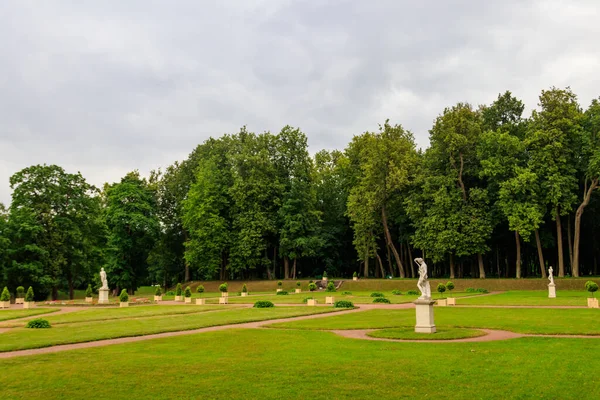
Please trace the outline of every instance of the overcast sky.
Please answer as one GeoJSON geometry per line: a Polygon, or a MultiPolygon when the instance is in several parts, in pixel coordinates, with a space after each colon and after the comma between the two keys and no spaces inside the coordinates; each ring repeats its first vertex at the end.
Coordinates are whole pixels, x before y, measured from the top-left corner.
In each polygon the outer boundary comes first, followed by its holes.
{"type": "Polygon", "coordinates": [[[323,148],[342,150],[354,135],[373,129],[387,118],[414,132],[419,147],[428,147],[428,131],[434,118],[447,106],[463,100],[475,105],[492,102],[501,91],[510,90],[533,109],[542,88],[571,86],[585,108],[600,92],[600,6],[597,1],[523,1],[281,0],[179,0],[51,1],[3,0],[0,6],[0,202],[10,202],[9,176],[31,164],[58,164],[70,172],[80,171],[93,185],[116,181],[128,171],[138,169],[143,173],[185,158],[195,146],[211,136],[235,132],[244,124],[253,132],[278,131],[286,124],[300,127],[308,135],[311,153],[323,148]]]}

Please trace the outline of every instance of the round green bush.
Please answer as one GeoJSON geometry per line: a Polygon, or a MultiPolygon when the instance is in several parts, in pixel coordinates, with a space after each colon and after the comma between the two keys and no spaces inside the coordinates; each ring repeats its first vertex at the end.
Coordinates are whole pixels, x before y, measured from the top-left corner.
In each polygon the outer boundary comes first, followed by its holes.
{"type": "Polygon", "coordinates": [[[400,295],[402,294],[400,290],[393,290],[392,293],[394,295],[400,295]]]}
{"type": "Polygon", "coordinates": [[[416,290],[412,289],[407,291],[407,295],[411,295],[411,296],[415,295],[419,295],[420,293],[416,290]]]}
{"type": "Polygon", "coordinates": [[[88,286],[85,293],[86,297],[92,297],[93,293],[91,284],[88,284],[88,286]]]}
{"type": "Polygon", "coordinates": [[[354,304],[352,302],[343,300],[342,300],[334,302],[334,307],[337,308],[354,308],[354,304]]]}
{"type": "Polygon", "coordinates": [[[119,297],[120,302],[128,302],[129,298],[128,294],[126,289],[123,289],[120,294],[119,297]]]}
{"type": "Polygon", "coordinates": [[[477,292],[477,290],[473,288],[467,288],[464,290],[468,293],[473,293],[477,292]]]}
{"type": "Polygon", "coordinates": [[[247,293],[248,291],[246,284],[244,283],[241,290],[242,293],[247,293]]]}
{"type": "Polygon", "coordinates": [[[391,303],[389,299],[382,297],[376,297],[378,298],[374,298],[373,303],[384,303],[389,304],[391,303]]]}
{"type": "Polygon", "coordinates": [[[437,291],[441,294],[445,292],[446,291],[446,287],[445,285],[440,283],[437,287],[437,291]]]}
{"type": "Polygon", "coordinates": [[[6,302],[4,301],[10,301],[10,294],[7,287],[5,286],[1,294],[0,295],[0,301],[6,302]]]}
{"type": "Polygon", "coordinates": [[[323,275],[322,276],[323,278],[327,278],[327,271],[324,271],[323,275]]]}
{"type": "Polygon", "coordinates": [[[176,296],[181,296],[182,294],[182,288],[181,283],[178,283],[176,286],[176,296]]]}
{"type": "Polygon", "coordinates": [[[288,295],[288,292],[284,290],[277,292],[276,295],[288,295]]]}
{"type": "Polygon", "coordinates": [[[476,289],[476,292],[481,293],[489,293],[489,291],[487,289],[483,288],[480,288],[476,289]]]}
{"type": "Polygon", "coordinates": [[[309,283],[308,287],[311,292],[316,290],[317,289],[317,285],[315,283],[311,282],[312,283],[309,283]]]}
{"type": "Polygon", "coordinates": [[[25,290],[23,286],[18,286],[16,289],[16,297],[19,298],[24,298],[25,292],[25,290]]]}
{"type": "Polygon", "coordinates": [[[301,286],[301,282],[297,282],[296,285],[299,289],[301,286]]]}
{"type": "Polygon", "coordinates": [[[205,290],[203,285],[199,285],[197,288],[197,293],[203,293],[205,290]]]}
{"type": "Polygon", "coordinates": [[[454,283],[452,281],[448,281],[446,284],[446,287],[448,291],[452,291],[455,287],[454,283]]]}
{"type": "Polygon", "coordinates": [[[585,283],[585,287],[588,292],[590,292],[595,298],[595,292],[598,291],[598,284],[592,281],[588,281],[585,283]]]}
{"type": "Polygon", "coordinates": [[[263,300],[264,301],[259,301],[255,302],[253,307],[256,308],[270,308],[274,307],[274,305],[271,301],[267,301],[263,300]]]}
{"type": "Polygon", "coordinates": [[[355,273],[354,271],[353,276],[353,277],[357,277],[358,276],[356,271],[355,273]]]}
{"type": "Polygon", "coordinates": [[[186,298],[191,298],[192,294],[191,290],[189,286],[186,286],[184,294],[186,298]]]}
{"type": "Polygon", "coordinates": [[[282,281],[278,281],[277,284],[278,287],[282,287],[282,283],[283,285],[282,281]]]}
{"type": "Polygon", "coordinates": [[[352,295],[352,292],[348,291],[344,291],[343,293],[342,291],[342,295],[352,295]]]}
{"type": "Polygon", "coordinates": [[[228,284],[226,283],[224,283],[219,286],[220,293],[221,292],[223,293],[228,292],[228,284]]]}
{"type": "Polygon", "coordinates": [[[28,302],[33,302],[34,300],[34,295],[33,288],[30,286],[27,291],[26,295],[25,296],[25,301],[28,302]]]}
{"type": "Polygon", "coordinates": [[[329,282],[326,289],[327,292],[336,292],[336,290],[335,286],[333,282],[329,282]]]}
{"type": "Polygon", "coordinates": [[[28,322],[26,326],[26,328],[39,329],[51,328],[51,327],[50,323],[46,320],[41,318],[36,318],[38,319],[33,319],[28,322]]]}
{"type": "Polygon", "coordinates": [[[385,297],[385,295],[383,293],[379,292],[374,292],[372,293],[371,293],[370,297],[385,297]]]}

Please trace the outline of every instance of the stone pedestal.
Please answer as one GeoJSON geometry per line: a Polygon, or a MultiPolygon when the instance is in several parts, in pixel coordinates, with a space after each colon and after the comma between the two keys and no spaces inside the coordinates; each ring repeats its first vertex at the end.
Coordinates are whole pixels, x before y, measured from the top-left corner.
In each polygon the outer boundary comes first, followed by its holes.
{"type": "Polygon", "coordinates": [[[156,296],[155,294],[154,298],[154,302],[155,301],[157,302],[162,301],[162,295],[160,296],[156,296]]]}
{"type": "Polygon", "coordinates": [[[335,300],[334,297],[331,296],[327,296],[325,300],[325,303],[328,304],[334,304],[335,300]]]}
{"type": "Polygon", "coordinates": [[[358,281],[358,277],[353,277],[353,281],[358,281]]]}
{"type": "Polygon", "coordinates": [[[196,305],[205,305],[205,299],[203,298],[197,298],[196,301],[196,305]]]}
{"type": "Polygon", "coordinates": [[[34,307],[35,306],[35,302],[29,302],[25,301],[21,304],[23,304],[23,308],[25,309],[29,309],[34,307]]]}
{"type": "Polygon", "coordinates": [[[0,308],[10,308],[10,301],[0,301],[0,308]]]}
{"type": "Polygon", "coordinates": [[[228,297],[228,292],[221,292],[221,297],[225,298],[228,297]]]}
{"type": "Polygon", "coordinates": [[[185,297],[185,303],[187,303],[191,304],[192,299],[190,298],[192,297],[185,297]]]}
{"type": "Polygon", "coordinates": [[[219,300],[219,304],[228,304],[228,297],[220,297],[219,300]]]}
{"type": "Polygon", "coordinates": [[[588,307],[591,308],[599,308],[599,304],[598,299],[594,298],[588,298],[588,307]]]}
{"type": "Polygon", "coordinates": [[[120,302],[120,307],[122,308],[127,307],[129,306],[129,302],[120,302]]]}
{"type": "Polygon", "coordinates": [[[174,301],[178,302],[182,301],[182,297],[184,297],[180,295],[178,296],[176,295],[174,299],[174,301]]]}
{"type": "Polygon", "coordinates": [[[276,289],[276,292],[280,292],[283,290],[281,289],[276,289]]]}
{"type": "Polygon", "coordinates": [[[86,297],[85,300],[85,302],[90,303],[94,302],[93,301],[93,297],[86,297]]]}
{"type": "Polygon", "coordinates": [[[556,298],[556,293],[555,284],[549,284],[548,287],[548,297],[551,298],[556,298]]]}
{"type": "Polygon", "coordinates": [[[323,276],[322,279],[325,283],[326,282],[328,281],[328,278],[325,276],[323,276]]]}
{"type": "Polygon", "coordinates": [[[301,293],[301,289],[297,289],[299,288],[295,289],[295,293],[301,293]]]}
{"type": "Polygon", "coordinates": [[[416,319],[415,332],[420,333],[436,333],[436,327],[434,321],[434,313],[433,306],[436,301],[429,299],[418,299],[414,302],[416,313],[416,319]]]}
{"type": "Polygon", "coordinates": [[[456,299],[454,298],[447,298],[447,305],[449,305],[447,306],[456,305],[456,299]]]}
{"type": "Polygon", "coordinates": [[[307,301],[307,305],[310,306],[316,306],[318,302],[317,301],[316,299],[308,299],[307,301]]]}
{"type": "Polygon", "coordinates": [[[449,299],[438,299],[437,301],[437,305],[440,306],[446,306],[448,305],[448,301],[447,300],[449,299]]]}
{"type": "Polygon", "coordinates": [[[109,290],[107,289],[99,289],[99,296],[98,303],[101,304],[108,304],[109,302],[109,290]]]}
{"type": "Polygon", "coordinates": [[[23,304],[24,302],[24,298],[15,298],[15,304],[23,304]]]}
{"type": "Polygon", "coordinates": [[[241,292],[241,296],[244,297],[248,296],[248,293],[246,292],[241,292]]]}

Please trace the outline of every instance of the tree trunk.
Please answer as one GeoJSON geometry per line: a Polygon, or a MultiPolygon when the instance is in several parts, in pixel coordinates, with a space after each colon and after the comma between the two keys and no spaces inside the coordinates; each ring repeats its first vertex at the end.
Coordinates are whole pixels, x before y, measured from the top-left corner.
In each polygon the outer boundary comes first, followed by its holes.
{"type": "Polygon", "coordinates": [[[499,252],[499,248],[500,247],[496,246],[496,263],[497,275],[499,279],[501,277],[500,272],[500,265],[499,252]]]}
{"type": "Polygon", "coordinates": [[[451,252],[449,255],[450,277],[450,279],[455,279],[455,268],[453,255],[451,252]]]}
{"type": "Polygon", "coordinates": [[[411,248],[409,243],[407,243],[408,253],[409,262],[411,274],[412,277],[415,278],[414,262],[412,256],[411,248]]]}
{"type": "Polygon", "coordinates": [[[384,277],[385,279],[385,273],[382,261],[378,253],[379,252],[375,252],[377,258],[381,273],[383,279],[384,277]]]}
{"type": "Polygon", "coordinates": [[[573,249],[572,272],[573,277],[579,277],[579,249],[580,241],[581,219],[585,207],[589,204],[591,197],[592,192],[597,188],[598,184],[598,179],[593,179],[590,184],[589,188],[586,187],[583,200],[576,212],[575,219],[574,245],[573,249]]]}
{"type": "Polygon", "coordinates": [[[387,221],[387,217],[385,207],[382,207],[382,220],[384,228],[386,240],[387,240],[387,245],[389,246],[393,253],[400,272],[400,278],[405,278],[405,274],[403,266],[398,253],[392,241],[391,235],[389,229],[387,221]]]}
{"type": "Polygon", "coordinates": [[[294,258],[293,264],[292,275],[292,279],[296,279],[297,265],[297,258],[294,258]]]}
{"type": "Polygon", "coordinates": [[[390,273],[393,277],[393,267],[391,258],[391,254],[389,246],[386,246],[387,252],[387,257],[388,265],[390,272],[390,273]]]}
{"type": "Polygon", "coordinates": [[[69,277],[68,285],[69,291],[69,299],[72,300],[74,299],[74,286],[72,277],[69,277]]]}
{"type": "Polygon", "coordinates": [[[573,243],[571,222],[570,215],[567,215],[567,236],[568,240],[569,260],[569,266],[570,264],[572,271],[573,269],[573,243]]]}
{"type": "MultiPolygon", "coordinates": [[[[190,262],[186,261],[184,263],[184,282],[189,282],[190,280],[190,272],[189,263],[190,262]]],[[[187,242],[188,240],[188,236],[187,231],[184,230],[184,241],[187,242]]]]}
{"type": "Polygon", "coordinates": [[[289,266],[289,259],[286,255],[284,258],[284,279],[289,279],[289,271],[290,273],[289,266]]]}
{"type": "Polygon", "coordinates": [[[521,248],[519,232],[515,231],[516,251],[516,277],[517,279],[521,278],[521,248]]]}
{"type": "Polygon", "coordinates": [[[368,278],[369,272],[369,254],[368,249],[365,256],[364,265],[364,278],[368,278]]]}
{"type": "Polygon", "coordinates": [[[543,253],[538,229],[535,230],[535,235],[538,254],[539,263],[540,265],[542,279],[547,277],[543,253]]]}
{"type": "Polygon", "coordinates": [[[479,271],[479,278],[481,279],[485,279],[486,277],[483,260],[482,254],[480,253],[478,253],[478,257],[479,271]]]}
{"type": "Polygon", "coordinates": [[[561,219],[560,216],[559,209],[557,206],[555,210],[556,226],[557,236],[558,258],[558,266],[559,268],[558,277],[565,277],[564,256],[563,252],[562,233],[561,219]]]}

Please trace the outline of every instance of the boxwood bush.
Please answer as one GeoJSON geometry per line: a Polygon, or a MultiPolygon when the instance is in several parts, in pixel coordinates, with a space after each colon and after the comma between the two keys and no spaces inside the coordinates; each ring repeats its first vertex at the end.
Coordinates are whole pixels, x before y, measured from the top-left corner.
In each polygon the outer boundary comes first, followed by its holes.
{"type": "Polygon", "coordinates": [[[16,298],[24,298],[25,294],[25,290],[23,286],[18,286],[16,290],[16,298]]]}
{"type": "Polygon", "coordinates": [[[226,283],[224,283],[219,286],[219,291],[223,293],[224,293],[228,292],[228,284],[226,283]]]}
{"type": "Polygon", "coordinates": [[[205,289],[203,285],[199,285],[197,288],[197,293],[202,293],[206,290],[205,289]]]}
{"type": "Polygon", "coordinates": [[[283,283],[281,282],[283,281],[278,281],[277,284],[278,287],[281,288],[283,283]]]}
{"type": "Polygon", "coordinates": [[[439,285],[438,283],[437,290],[440,294],[440,297],[446,290],[446,286],[444,284],[440,283],[439,285]]]}
{"type": "Polygon", "coordinates": [[[378,298],[374,298],[373,303],[384,303],[389,304],[391,303],[389,299],[382,297],[376,297],[378,298]]]}
{"type": "Polygon", "coordinates": [[[448,291],[452,291],[455,287],[454,283],[452,281],[448,281],[446,284],[446,287],[448,291]]]}
{"type": "Polygon", "coordinates": [[[336,292],[336,290],[335,286],[333,282],[329,282],[326,289],[327,292],[336,292]]]}
{"type": "Polygon", "coordinates": [[[353,278],[358,276],[356,270],[353,274],[353,278]]]}
{"type": "Polygon", "coordinates": [[[420,294],[419,291],[412,289],[407,291],[407,295],[418,295],[420,294]]]}
{"type": "Polygon", "coordinates": [[[181,283],[178,283],[176,286],[176,296],[181,296],[182,294],[182,288],[181,283]]]}
{"type": "Polygon", "coordinates": [[[379,292],[374,292],[372,293],[371,293],[370,297],[385,297],[385,295],[383,293],[379,292]]]}
{"type": "Polygon", "coordinates": [[[301,286],[301,282],[297,282],[296,285],[299,289],[301,286]]]}
{"type": "Polygon", "coordinates": [[[311,292],[316,290],[317,288],[316,284],[312,282],[310,283],[309,283],[308,287],[311,292]]]}
{"type": "Polygon", "coordinates": [[[595,297],[595,292],[598,291],[598,284],[592,281],[588,281],[585,283],[585,287],[588,292],[594,297],[595,297]]]}
{"type": "Polygon", "coordinates": [[[191,290],[189,286],[186,286],[184,294],[186,298],[191,298],[192,294],[191,290]]]}
{"type": "Polygon", "coordinates": [[[25,296],[25,301],[28,302],[33,302],[34,300],[34,295],[33,288],[30,286],[27,291],[26,295],[25,296]]]}
{"type": "Polygon", "coordinates": [[[160,296],[162,295],[162,291],[160,286],[157,286],[155,290],[155,291],[154,295],[156,296],[160,296]]]}
{"type": "Polygon", "coordinates": [[[344,300],[339,300],[334,303],[334,307],[337,308],[354,308],[354,304],[352,302],[344,300]]]}
{"type": "Polygon", "coordinates": [[[288,295],[288,292],[284,290],[277,292],[276,295],[288,295]]]}
{"type": "Polygon", "coordinates": [[[4,301],[10,301],[10,294],[7,287],[5,286],[1,294],[0,295],[0,301],[6,302],[4,301]]]}
{"type": "Polygon", "coordinates": [[[46,320],[41,318],[37,318],[31,320],[27,323],[26,328],[39,329],[51,328],[51,327],[50,323],[46,320]]]}
{"type": "Polygon", "coordinates": [[[120,302],[128,302],[129,298],[128,294],[126,289],[123,289],[120,294],[119,297],[120,302]]]}
{"type": "Polygon", "coordinates": [[[394,295],[400,295],[402,294],[400,290],[393,290],[392,293],[394,295]]]}
{"type": "Polygon", "coordinates": [[[248,292],[246,284],[244,283],[241,290],[242,293],[246,293],[248,292]]]}
{"type": "Polygon", "coordinates": [[[274,305],[271,301],[261,300],[263,301],[259,301],[255,302],[253,307],[256,308],[270,308],[274,307],[274,305]]]}
{"type": "Polygon", "coordinates": [[[483,288],[480,288],[476,289],[476,292],[481,293],[489,293],[489,291],[487,289],[483,288]]]}
{"type": "Polygon", "coordinates": [[[343,293],[342,291],[342,295],[352,295],[352,292],[348,291],[344,291],[343,293]]]}
{"type": "Polygon", "coordinates": [[[92,297],[93,293],[91,284],[88,284],[88,286],[85,293],[86,297],[92,297]]]}
{"type": "Polygon", "coordinates": [[[464,290],[468,293],[474,293],[478,291],[474,288],[467,288],[464,290]]]}

